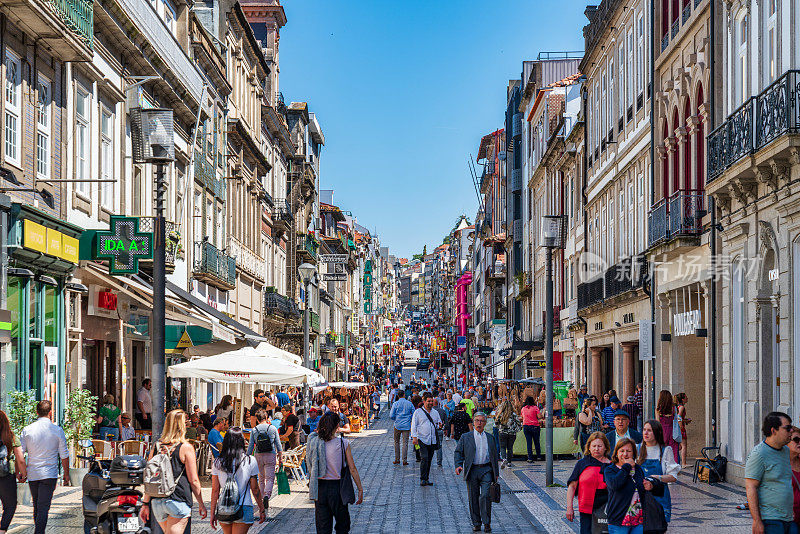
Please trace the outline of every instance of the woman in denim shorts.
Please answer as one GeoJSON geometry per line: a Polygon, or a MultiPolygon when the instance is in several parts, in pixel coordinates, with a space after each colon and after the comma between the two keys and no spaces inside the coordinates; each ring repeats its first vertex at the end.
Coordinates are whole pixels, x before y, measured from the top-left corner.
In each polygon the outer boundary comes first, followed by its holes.
{"type": "Polygon", "coordinates": [[[169,412],[166,416],[160,441],[156,443],[150,457],[154,455],[156,450],[170,454],[173,475],[177,480],[177,485],[172,495],[166,498],[151,498],[146,495],[143,499],[144,503],[139,516],[146,522],[152,514],[165,534],[182,534],[185,530],[192,512],[192,494],[197,499],[200,516],[206,519],[207,511],[202,499],[200,482],[197,471],[195,449],[185,438],[187,413],[178,409],[169,412]]]}
{"type": "Polygon", "coordinates": [[[259,508],[259,522],[263,523],[266,518],[266,514],[258,481],[259,467],[254,456],[246,454],[246,443],[242,431],[239,427],[232,427],[226,434],[222,443],[219,457],[215,460],[212,470],[211,521],[212,529],[215,529],[218,522],[224,534],[246,534],[254,522],[254,501],[259,508]],[[230,476],[233,476],[238,488],[240,501],[242,505],[242,517],[235,521],[222,521],[218,519],[216,510],[221,490],[230,476]]]}

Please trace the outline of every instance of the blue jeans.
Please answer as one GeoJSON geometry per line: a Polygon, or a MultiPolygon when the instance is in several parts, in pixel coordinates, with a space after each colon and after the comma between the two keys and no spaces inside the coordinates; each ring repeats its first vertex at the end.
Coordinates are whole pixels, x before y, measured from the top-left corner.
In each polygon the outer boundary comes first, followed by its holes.
{"type": "Polygon", "coordinates": [[[186,503],[168,498],[153,498],[150,502],[150,510],[155,519],[159,523],[163,523],[169,517],[180,519],[191,516],[191,507],[186,503]]]}
{"type": "Polygon", "coordinates": [[[643,525],[639,525],[634,527],[628,526],[619,526],[608,524],[608,534],[643,534],[643,525]]]}
{"type": "Polygon", "coordinates": [[[763,521],[765,534],[798,534],[798,527],[796,523],[777,520],[771,520],[765,519],[763,521]]]}

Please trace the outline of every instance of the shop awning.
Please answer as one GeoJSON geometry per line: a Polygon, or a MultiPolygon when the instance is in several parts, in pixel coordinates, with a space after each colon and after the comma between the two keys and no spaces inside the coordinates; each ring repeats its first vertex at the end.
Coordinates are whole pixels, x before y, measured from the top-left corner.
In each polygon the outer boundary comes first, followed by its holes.
{"type": "Polygon", "coordinates": [[[253,342],[267,342],[267,339],[262,335],[254,331],[248,327],[220,312],[183,289],[172,283],[167,280],[166,285],[168,290],[205,314],[215,319],[234,330],[242,337],[248,341],[253,342]]]}
{"type": "Polygon", "coordinates": [[[325,379],[321,374],[281,358],[259,355],[253,347],[243,348],[185,362],[167,367],[167,375],[174,378],[195,378],[211,382],[230,383],[255,383],[277,385],[301,385],[307,383],[312,386],[324,383],[325,379]]]}
{"type": "Polygon", "coordinates": [[[518,363],[529,355],[531,351],[529,350],[524,352],[511,361],[510,366],[511,367],[515,366],[518,363]]]}

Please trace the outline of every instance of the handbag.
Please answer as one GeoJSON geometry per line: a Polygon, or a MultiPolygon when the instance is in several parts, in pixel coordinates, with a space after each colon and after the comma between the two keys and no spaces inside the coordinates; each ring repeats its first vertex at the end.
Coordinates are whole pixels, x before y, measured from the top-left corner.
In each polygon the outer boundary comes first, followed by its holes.
{"type": "Polygon", "coordinates": [[[499,503],[501,499],[501,489],[500,484],[496,481],[492,481],[489,486],[488,496],[490,501],[494,503],[499,503]]]}
{"type": "Polygon", "coordinates": [[[340,445],[342,456],[342,469],[340,475],[340,487],[339,492],[342,503],[346,505],[355,503],[356,499],[351,476],[349,468],[346,461],[345,450],[343,442],[343,438],[340,437],[340,445]]]}
{"type": "Polygon", "coordinates": [[[283,467],[280,467],[276,474],[276,477],[278,492],[279,495],[290,494],[291,492],[288,479],[288,475],[283,467]]]}
{"type": "Polygon", "coordinates": [[[438,432],[437,431],[436,426],[431,417],[429,413],[423,408],[422,410],[423,412],[429,420],[434,428],[435,442],[436,443],[430,446],[435,450],[437,450],[442,446],[439,442],[438,432]]]}
{"type": "Polygon", "coordinates": [[[675,413],[673,416],[672,435],[674,441],[681,444],[682,438],[681,429],[680,424],[681,420],[680,416],[675,413]]]}

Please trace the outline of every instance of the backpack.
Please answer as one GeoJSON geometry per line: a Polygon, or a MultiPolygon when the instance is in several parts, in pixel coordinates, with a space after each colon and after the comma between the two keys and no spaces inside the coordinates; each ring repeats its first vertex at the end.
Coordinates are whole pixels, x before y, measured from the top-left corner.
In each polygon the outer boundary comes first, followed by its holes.
{"type": "Polygon", "coordinates": [[[158,451],[146,464],[143,475],[144,493],[152,498],[168,498],[173,494],[177,486],[179,480],[186,468],[176,478],[172,468],[171,459],[171,455],[177,448],[170,449],[161,443],[157,443],[158,451]]]}
{"type": "Polygon", "coordinates": [[[5,444],[0,444],[0,477],[4,477],[11,474],[10,463],[10,457],[9,452],[5,444]]]}
{"type": "Polygon", "coordinates": [[[255,440],[255,451],[258,453],[270,453],[274,452],[274,448],[268,432],[270,426],[268,423],[268,429],[264,432],[257,430],[257,434],[255,440]]]}
{"type": "Polygon", "coordinates": [[[243,491],[241,496],[235,477],[239,464],[234,469],[233,473],[229,474],[220,492],[216,507],[216,517],[218,521],[227,522],[235,522],[243,517],[243,502],[246,496],[247,492],[243,491]]]}

